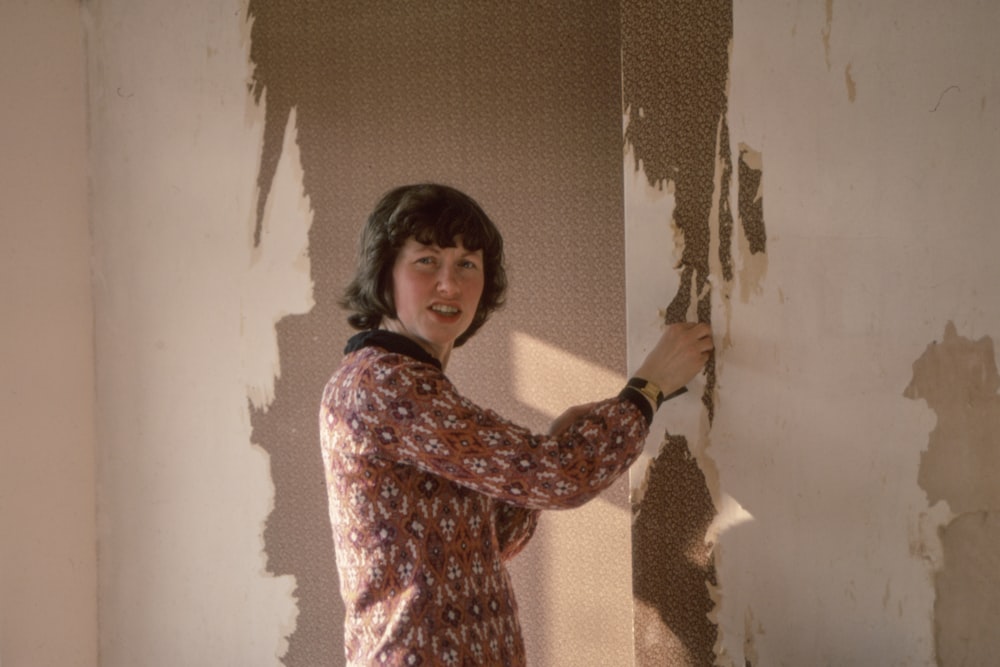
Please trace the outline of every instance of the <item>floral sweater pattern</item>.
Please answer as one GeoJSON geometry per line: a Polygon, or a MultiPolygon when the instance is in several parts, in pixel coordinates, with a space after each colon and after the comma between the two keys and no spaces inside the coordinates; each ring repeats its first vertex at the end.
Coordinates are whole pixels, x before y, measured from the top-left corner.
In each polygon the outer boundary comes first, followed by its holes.
{"type": "Polygon", "coordinates": [[[320,430],[337,564],[345,607],[345,651],[349,665],[499,665],[523,667],[525,656],[514,596],[504,562],[520,551],[534,532],[538,510],[577,507],[607,488],[637,458],[649,428],[643,412],[626,397],[602,401],[557,437],[535,435],[462,397],[441,370],[440,364],[409,339],[385,332],[364,332],[353,337],[343,362],[325,388],[320,411],[320,430]]]}

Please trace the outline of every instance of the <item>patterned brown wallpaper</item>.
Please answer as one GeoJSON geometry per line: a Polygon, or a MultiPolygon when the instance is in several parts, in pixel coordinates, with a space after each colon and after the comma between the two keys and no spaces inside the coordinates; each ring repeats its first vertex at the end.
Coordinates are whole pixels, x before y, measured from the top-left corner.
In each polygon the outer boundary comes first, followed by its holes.
{"type": "MultiPolygon", "coordinates": [[[[317,398],[350,332],[335,302],[351,272],[357,231],[374,200],[388,188],[407,181],[436,180],[456,185],[477,197],[505,233],[512,284],[508,307],[454,357],[448,372],[471,397],[515,419],[543,429],[545,416],[511,396],[510,335],[521,331],[616,372],[624,372],[624,286],[621,158],[621,106],[632,114],[626,135],[651,182],[673,181],[676,206],[672,222],[682,235],[681,287],[665,307],[667,320],[711,319],[711,213],[715,204],[722,285],[732,285],[734,223],[729,188],[734,175],[726,117],[729,46],[732,35],[732,6],[726,1],[628,1],[619,6],[603,2],[503,3],[439,2],[418,7],[399,3],[327,3],[296,0],[279,4],[251,0],[253,91],[267,112],[256,239],[289,112],[296,109],[306,192],[315,209],[309,250],[317,304],[309,315],[285,318],[278,326],[282,373],[272,405],[252,414],[254,440],[270,453],[276,505],[264,533],[270,571],[297,577],[300,615],[285,660],[286,665],[339,664],[341,618],[315,424],[317,398]],[[716,168],[722,169],[721,190],[714,189],[716,168]]],[[[706,583],[714,583],[714,565],[703,535],[715,512],[704,474],[683,436],[671,436],[651,468],[633,530],[634,595],[644,609],[652,609],[677,640],[671,645],[637,643],[638,664],[711,664],[716,631],[707,616],[712,607],[706,583]]],[[[765,253],[760,154],[741,145],[737,161],[737,215],[750,255],[765,253]]],[[[530,657],[546,662],[545,617],[525,618],[530,657]]],[[[521,596],[545,595],[544,561],[519,568],[531,585],[521,596]]],[[[715,407],[715,360],[709,365],[703,403],[711,421],[715,407]]]]}
{"type": "MultiPolygon", "coordinates": [[[[507,307],[452,358],[448,373],[469,396],[520,422],[543,429],[547,417],[511,396],[512,372],[508,362],[512,332],[523,332],[598,365],[625,373],[625,311],[621,165],[619,8],[606,2],[491,3],[332,3],[295,0],[279,3],[251,0],[253,86],[268,115],[260,180],[262,198],[267,196],[288,114],[295,107],[306,191],[316,211],[308,245],[317,304],[308,315],[284,318],[278,326],[282,373],[270,408],[252,413],[253,439],[270,453],[276,503],[264,533],[269,571],[296,576],[299,617],[284,663],[290,666],[342,664],[342,623],[316,426],[320,389],[338,362],[349,330],[335,303],[351,272],[358,229],[378,196],[393,185],[424,180],[443,181],[470,192],[496,220],[506,239],[511,285],[507,307]]],[[[530,616],[532,603],[522,600],[529,655],[536,664],[550,664],[543,643],[548,619],[530,616]]],[[[518,564],[528,585],[517,588],[521,598],[545,594],[544,562],[518,564]]]]}

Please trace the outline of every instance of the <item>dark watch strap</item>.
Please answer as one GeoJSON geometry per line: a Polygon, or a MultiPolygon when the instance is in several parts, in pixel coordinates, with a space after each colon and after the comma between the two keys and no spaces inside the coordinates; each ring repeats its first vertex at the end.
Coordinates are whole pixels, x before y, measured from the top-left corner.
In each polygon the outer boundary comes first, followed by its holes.
{"type": "Polygon", "coordinates": [[[629,379],[626,386],[633,387],[652,400],[658,409],[662,403],[686,392],[687,388],[683,386],[669,395],[665,396],[658,386],[642,378],[633,377],[629,379]]]}

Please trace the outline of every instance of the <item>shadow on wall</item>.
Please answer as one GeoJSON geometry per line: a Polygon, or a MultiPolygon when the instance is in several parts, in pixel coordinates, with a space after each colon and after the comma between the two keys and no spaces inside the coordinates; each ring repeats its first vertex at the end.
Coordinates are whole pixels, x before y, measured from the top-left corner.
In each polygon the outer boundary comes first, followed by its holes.
{"type": "MultiPolygon", "coordinates": [[[[276,500],[263,535],[269,572],[297,577],[298,624],[282,662],[287,665],[342,664],[343,610],[339,595],[317,430],[318,400],[351,332],[336,302],[354,267],[357,232],[374,201],[391,186],[419,180],[449,181],[477,196],[502,226],[510,244],[511,297],[503,317],[494,319],[469,345],[470,350],[496,350],[513,335],[510,320],[521,329],[591,360],[624,366],[624,279],[594,285],[594,276],[621,276],[621,224],[619,60],[617,7],[606,3],[559,2],[509,6],[503,3],[429,3],[418,8],[406,3],[330,3],[300,0],[278,3],[250,0],[252,84],[257,102],[266,106],[255,243],[282,221],[263,220],[266,200],[278,165],[287,121],[294,108],[306,193],[315,211],[308,241],[315,305],[309,314],[284,317],[276,327],[281,371],[269,407],[251,411],[252,439],[269,453],[276,500]],[[602,310],[599,322],[579,307],[582,302],[602,310]]],[[[523,421],[525,408],[497,400],[492,387],[513,385],[509,363],[488,351],[477,356],[474,370],[464,367],[467,347],[449,364],[449,373],[464,390],[516,421],[523,421]]],[[[530,617],[528,603],[522,605],[526,639],[547,634],[547,616],[530,617]]],[[[549,664],[542,646],[534,656],[549,664]]]]}
{"type": "Polygon", "coordinates": [[[276,326],[281,372],[275,383],[273,402],[264,409],[251,409],[252,440],[268,451],[275,490],[274,505],[263,534],[268,568],[275,575],[294,575],[299,612],[296,631],[290,636],[284,664],[344,665],[342,642],[343,615],[326,503],[326,491],[317,433],[318,397],[340,357],[340,349],[331,349],[331,341],[346,340],[346,327],[335,299],[346,279],[337,266],[349,266],[353,259],[353,243],[343,243],[339,236],[354,237],[333,224],[330,189],[320,182],[329,144],[323,132],[323,114],[336,109],[334,43],[327,32],[337,27],[333,4],[300,2],[272,3],[250,0],[248,20],[252,20],[251,57],[254,66],[253,91],[257,103],[266,106],[264,140],[258,179],[258,203],[253,245],[260,245],[266,203],[281,155],[288,118],[295,109],[305,190],[314,206],[314,220],[309,233],[309,249],[323,248],[330,254],[310,257],[315,306],[308,314],[285,317],[276,326]]]}
{"type": "Polygon", "coordinates": [[[684,436],[668,436],[660,454],[647,470],[646,489],[641,504],[633,507],[633,591],[636,601],[635,633],[637,664],[710,665],[714,663],[715,626],[708,620],[713,604],[708,592],[708,585],[717,586],[711,548],[705,541],[707,528],[715,516],[715,508],[706,486],[705,477],[689,452],[684,436]]]}

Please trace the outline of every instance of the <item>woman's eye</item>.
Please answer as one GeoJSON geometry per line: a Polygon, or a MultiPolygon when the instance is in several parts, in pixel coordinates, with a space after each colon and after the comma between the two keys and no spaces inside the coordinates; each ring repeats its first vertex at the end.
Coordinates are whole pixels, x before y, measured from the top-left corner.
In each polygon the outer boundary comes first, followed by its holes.
{"type": "Polygon", "coordinates": [[[474,269],[478,268],[477,264],[472,261],[466,260],[462,262],[460,266],[463,268],[470,269],[474,269]]]}
{"type": "Polygon", "coordinates": [[[434,258],[429,256],[424,256],[426,257],[421,257],[417,259],[417,264],[432,265],[434,262],[434,258]]]}

